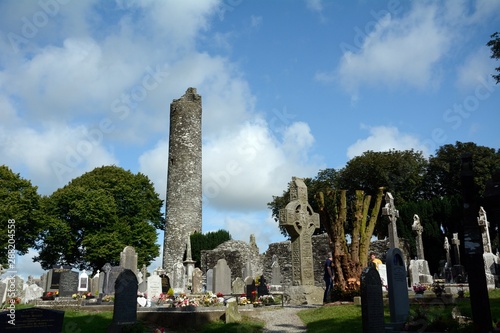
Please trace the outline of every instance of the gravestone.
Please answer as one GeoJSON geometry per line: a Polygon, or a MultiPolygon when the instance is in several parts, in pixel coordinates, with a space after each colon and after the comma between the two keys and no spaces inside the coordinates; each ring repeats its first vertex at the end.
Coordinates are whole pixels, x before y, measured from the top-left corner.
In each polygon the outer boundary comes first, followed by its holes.
{"type": "Polygon", "coordinates": [[[183,288],[190,285],[192,290],[192,277],[196,261],[192,259],[190,235],[188,235],[186,243],[186,260],[183,261],[184,268],[185,266],[184,284],[183,288]]]}
{"type": "Polygon", "coordinates": [[[131,269],[123,269],[123,271],[117,276],[114,287],[115,293],[112,323],[108,329],[108,332],[122,332],[124,328],[135,324],[137,320],[137,296],[138,286],[136,274],[131,269]]]}
{"type": "Polygon", "coordinates": [[[394,199],[391,193],[387,191],[385,198],[386,203],[382,210],[382,215],[387,217],[389,220],[389,248],[399,248],[399,238],[398,238],[396,222],[399,215],[399,211],[395,207],[394,203],[394,199]]]}
{"type": "Polygon", "coordinates": [[[147,291],[147,275],[148,273],[145,264],[143,264],[143,266],[140,273],[141,273],[141,282],[139,282],[138,290],[143,293],[147,291]]]}
{"type": "Polygon", "coordinates": [[[79,282],[78,278],[79,276],[78,272],[70,271],[63,271],[65,272],[61,272],[60,276],[59,285],[59,296],[62,297],[69,297],[78,292],[78,286],[79,282]]]}
{"type": "Polygon", "coordinates": [[[156,274],[153,274],[147,278],[147,296],[149,300],[155,301],[159,298],[162,293],[162,281],[160,276],[156,274]]]}
{"type": "Polygon", "coordinates": [[[185,282],[185,269],[184,265],[180,262],[178,262],[173,265],[172,275],[173,273],[172,283],[172,287],[175,293],[180,293],[184,292],[185,282]]]}
{"type": "Polygon", "coordinates": [[[243,316],[239,313],[238,309],[238,305],[236,301],[236,299],[232,299],[227,302],[225,316],[225,322],[226,324],[231,323],[236,323],[241,321],[243,316]]]}
{"type": "Polygon", "coordinates": [[[433,284],[433,278],[430,272],[428,264],[424,257],[424,251],[422,238],[423,228],[420,222],[420,217],[416,214],[414,214],[414,222],[411,229],[417,233],[416,240],[417,255],[417,259],[411,260],[409,265],[411,285],[415,285],[420,283],[429,284],[433,284]]]}
{"type": "Polygon", "coordinates": [[[245,293],[245,282],[239,277],[237,277],[232,283],[232,294],[241,295],[245,293]]]}
{"type": "Polygon", "coordinates": [[[319,220],[319,214],[313,212],[312,208],[308,202],[307,188],[302,178],[292,177],[290,184],[290,201],[285,208],[279,211],[279,216],[280,226],[284,226],[291,238],[292,256],[292,281],[294,286],[306,285],[310,286],[314,286],[313,256],[312,253],[312,242],[311,238],[315,230],[320,227],[319,220]]]}
{"type": "Polygon", "coordinates": [[[41,287],[45,290],[43,291],[47,290],[47,273],[43,273],[40,278],[41,283],[41,287]]]}
{"type": "Polygon", "coordinates": [[[382,289],[382,284],[378,270],[374,267],[369,266],[364,269],[361,275],[361,293],[362,321],[363,333],[381,333],[385,332],[384,315],[384,309],[382,289]]]}
{"type": "Polygon", "coordinates": [[[7,284],[3,282],[0,282],[0,304],[2,304],[6,301],[7,289],[7,284]]]}
{"type": "Polygon", "coordinates": [[[448,237],[445,237],[443,246],[446,253],[446,262],[444,266],[444,270],[443,274],[446,282],[449,283],[453,281],[452,272],[452,264],[450,252],[450,245],[448,239],[448,237]]]}
{"type": "Polygon", "coordinates": [[[453,253],[455,260],[455,262],[452,268],[452,272],[453,280],[456,283],[464,283],[465,281],[465,269],[463,265],[461,264],[460,251],[460,240],[458,236],[458,233],[453,233],[452,243],[452,247],[453,253]]]}
{"type": "Polygon", "coordinates": [[[213,287],[213,269],[209,269],[206,274],[206,291],[209,292],[214,292],[213,287]]]}
{"type": "Polygon", "coordinates": [[[490,237],[489,232],[489,221],[488,223],[486,212],[483,207],[480,207],[478,220],[478,225],[480,226],[481,234],[482,234],[483,248],[484,253],[490,253],[494,252],[492,250],[490,237]]]}
{"type": "Polygon", "coordinates": [[[130,246],[126,246],[120,254],[120,266],[126,269],[129,269],[133,271],[136,276],[137,276],[138,271],[137,267],[138,267],[137,261],[138,263],[138,256],[136,252],[134,247],[130,246]]]}
{"type": "Polygon", "coordinates": [[[100,295],[98,294],[102,292],[102,290],[99,284],[100,278],[99,280],[100,275],[100,271],[98,269],[97,272],[91,279],[91,291],[95,296],[100,295]]]}
{"type": "Polygon", "coordinates": [[[277,255],[273,255],[271,269],[271,286],[280,286],[281,284],[282,277],[281,276],[281,269],[278,260],[277,255]]]}
{"type": "Polygon", "coordinates": [[[409,313],[409,307],[408,290],[406,276],[406,270],[401,250],[397,248],[391,248],[387,253],[386,260],[388,284],[389,307],[390,311],[391,326],[395,329],[401,329],[408,317],[409,313]]]}
{"type": "Polygon", "coordinates": [[[257,288],[256,288],[254,279],[251,277],[247,277],[244,282],[245,282],[246,290],[246,295],[247,299],[251,300],[251,302],[254,302],[256,298],[257,288]]]}
{"type": "Polygon", "coordinates": [[[105,295],[106,294],[111,294],[115,293],[115,283],[117,278],[124,269],[123,267],[119,266],[113,266],[109,271],[106,278],[108,284],[104,286],[105,295]]]}
{"type": "Polygon", "coordinates": [[[422,239],[423,227],[420,222],[420,217],[416,214],[413,215],[414,222],[411,229],[417,233],[416,239],[417,259],[421,260],[425,259],[424,254],[424,248],[422,239]]]}
{"type": "Polygon", "coordinates": [[[231,294],[231,271],[225,259],[219,259],[216,265],[213,269],[213,293],[231,294]]]}
{"type": "Polygon", "coordinates": [[[250,276],[251,278],[253,275],[251,261],[250,255],[248,255],[246,260],[245,265],[242,270],[242,278],[245,279],[245,278],[250,276]]]}
{"type": "Polygon", "coordinates": [[[48,276],[47,289],[44,291],[56,291],[59,289],[60,277],[61,273],[63,272],[70,271],[72,267],[64,266],[60,266],[58,267],[54,267],[48,271],[48,276]]]}
{"type": "Polygon", "coordinates": [[[263,275],[261,275],[259,280],[259,284],[257,288],[257,292],[259,296],[268,295],[269,295],[269,291],[267,286],[266,283],[267,282],[263,275]]]}
{"type": "MultiPolygon", "coordinates": [[[[110,263],[106,263],[102,268],[102,272],[105,274],[102,274],[102,287],[103,285],[102,292],[103,294],[107,295],[111,294],[109,286],[110,284],[109,282],[111,269],[112,267],[110,263]]],[[[101,284],[101,278],[99,283],[101,284]]]]}
{"type": "Polygon", "coordinates": [[[16,309],[14,318],[9,317],[10,312],[6,311],[0,312],[0,332],[11,333],[62,333],[63,329],[64,311],[31,307],[33,308],[16,309]],[[13,319],[14,319],[15,326],[8,322],[13,319]]]}
{"type": "Polygon", "coordinates": [[[203,277],[203,274],[200,268],[195,268],[193,272],[192,279],[192,293],[194,294],[198,294],[202,293],[203,289],[202,281],[203,277]]]}
{"type": "MultiPolygon", "coordinates": [[[[167,294],[171,287],[171,285],[170,280],[166,273],[162,273],[159,275],[161,279],[161,290],[163,294],[167,294]]],[[[175,290],[174,291],[175,293],[175,290]]]]}
{"type": "Polygon", "coordinates": [[[80,276],[79,280],[78,289],[79,292],[82,291],[84,292],[89,290],[90,289],[92,293],[92,291],[89,287],[89,279],[87,274],[85,270],[84,270],[80,276]]]}
{"type": "Polygon", "coordinates": [[[496,267],[500,262],[498,257],[492,253],[492,249],[490,237],[489,232],[489,223],[487,219],[486,211],[481,206],[479,210],[478,224],[480,228],[482,237],[483,249],[483,257],[485,270],[487,289],[494,289],[499,279],[498,275],[496,271],[496,267]]]}

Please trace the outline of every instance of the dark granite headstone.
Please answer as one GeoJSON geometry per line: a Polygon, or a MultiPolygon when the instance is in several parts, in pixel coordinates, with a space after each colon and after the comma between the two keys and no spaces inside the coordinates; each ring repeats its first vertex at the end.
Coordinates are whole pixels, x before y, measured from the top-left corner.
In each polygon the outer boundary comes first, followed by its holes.
{"type": "Polygon", "coordinates": [[[72,295],[78,291],[78,279],[79,275],[78,272],[69,271],[65,271],[60,273],[59,288],[59,296],[62,297],[67,297],[72,295]]]}
{"type": "Polygon", "coordinates": [[[254,280],[250,278],[250,279],[249,278],[245,279],[246,284],[247,282],[246,289],[246,295],[247,299],[251,300],[251,302],[254,302],[256,298],[256,296],[257,288],[256,288],[254,280]]]}
{"type": "Polygon", "coordinates": [[[137,319],[137,301],[138,281],[134,272],[129,269],[124,269],[117,278],[114,286],[115,294],[113,314],[113,318],[112,323],[107,332],[121,332],[124,327],[135,324],[137,319]]]}
{"type": "Polygon", "coordinates": [[[363,333],[382,333],[385,331],[384,318],[384,310],[381,279],[377,269],[371,266],[369,266],[363,270],[361,277],[361,293],[362,319],[363,333]]]}
{"type": "Polygon", "coordinates": [[[169,277],[165,274],[161,274],[160,276],[161,280],[162,293],[166,295],[171,287],[170,281],[169,277]]]}
{"type": "Polygon", "coordinates": [[[38,308],[27,308],[25,309],[21,309],[15,310],[15,313],[11,314],[10,311],[4,311],[0,313],[1,320],[0,323],[0,332],[19,333],[61,333],[62,331],[64,315],[64,311],[38,308]]]}
{"type": "Polygon", "coordinates": [[[262,275],[259,280],[259,285],[257,288],[257,290],[258,296],[269,295],[269,291],[266,284],[266,280],[263,275],[262,275]]]}
{"type": "Polygon", "coordinates": [[[397,248],[391,248],[387,253],[386,260],[388,287],[390,317],[392,324],[396,329],[400,326],[402,326],[407,319],[409,314],[409,305],[407,281],[406,270],[401,250],[397,248]]]}

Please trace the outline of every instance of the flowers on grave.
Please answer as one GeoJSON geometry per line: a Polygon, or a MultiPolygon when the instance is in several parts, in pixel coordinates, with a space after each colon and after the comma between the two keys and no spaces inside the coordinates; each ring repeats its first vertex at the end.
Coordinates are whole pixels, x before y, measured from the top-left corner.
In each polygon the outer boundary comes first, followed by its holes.
{"type": "Polygon", "coordinates": [[[275,300],[273,296],[271,295],[262,295],[264,296],[260,296],[258,300],[263,304],[266,305],[275,304],[275,300]]]}
{"type": "Polygon", "coordinates": [[[114,296],[110,295],[105,295],[104,297],[103,295],[102,302],[113,302],[114,300],[114,296]]]}
{"type": "Polygon", "coordinates": [[[219,303],[219,298],[214,294],[209,292],[202,295],[200,301],[199,299],[199,304],[206,307],[210,306],[214,306],[221,305],[220,301],[219,303]]]}
{"type": "Polygon", "coordinates": [[[435,294],[438,297],[440,297],[445,291],[444,285],[440,284],[441,283],[437,280],[434,280],[436,281],[432,284],[431,289],[435,294]]]}
{"type": "Polygon", "coordinates": [[[154,333],[164,333],[166,332],[165,329],[166,328],[160,327],[156,328],[155,328],[153,332],[154,333]]]}
{"type": "Polygon", "coordinates": [[[420,284],[417,284],[413,285],[413,289],[415,293],[419,294],[423,294],[427,289],[427,286],[423,285],[419,283],[420,284]]]}
{"type": "Polygon", "coordinates": [[[251,300],[248,299],[245,295],[241,295],[238,299],[238,305],[243,305],[252,304],[251,300]]]}

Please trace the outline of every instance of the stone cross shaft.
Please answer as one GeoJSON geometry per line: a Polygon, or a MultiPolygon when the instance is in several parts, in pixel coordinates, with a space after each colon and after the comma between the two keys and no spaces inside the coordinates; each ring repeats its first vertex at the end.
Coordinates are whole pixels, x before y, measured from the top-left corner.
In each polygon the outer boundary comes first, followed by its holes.
{"type": "Polygon", "coordinates": [[[417,233],[416,240],[417,255],[418,259],[424,260],[425,259],[424,254],[424,249],[423,245],[422,236],[423,228],[420,222],[419,216],[416,214],[413,216],[414,222],[411,229],[417,233]]]}
{"type": "Polygon", "coordinates": [[[451,262],[450,249],[450,245],[448,239],[448,237],[445,237],[444,242],[444,247],[446,254],[447,263],[447,267],[451,267],[451,262]]]}
{"type": "Polygon", "coordinates": [[[382,215],[387,216],[390,222],[389,225],[389,248],[399,248],[399,241],[397,233],[396,221],[399,216],[399,211],[395,207],[394,203],[394,199],[391,193],[387,192],[385,197],[386,205],[382,209],[382,215]]]}
{"type": "Polygon", "coordinates": [[[491,243],[490,239],[489,230],[489,223],[487,220],[486,211],[482,208],[484,207],[480,207],[478,221],[481,231],[483,244],[484,252],[485,253],[492,253],[491,243]]]}
{"type": "Polygon", "coordinates": [[[290,186],[290,201],[284,209],[281,209],[279,215],[280,225],[285,227],[291,237],[292,257],[292,281],[293,285],[314,285],[314,273],[312,249],[312,236],[316,228],[320,227],[319,214],[313,212],[312,207],[308,204],[307,188],[302,178],[293,177],[290,186]]]}
{"type": "Polygon", "coordinates": [[[460,241],[458,237],[458,233],[453,233],[452,243],[454,246],[453,248],[456,260],[457,260],[456,264],[459,265],[461,264],[460,255],[460,241]]]}

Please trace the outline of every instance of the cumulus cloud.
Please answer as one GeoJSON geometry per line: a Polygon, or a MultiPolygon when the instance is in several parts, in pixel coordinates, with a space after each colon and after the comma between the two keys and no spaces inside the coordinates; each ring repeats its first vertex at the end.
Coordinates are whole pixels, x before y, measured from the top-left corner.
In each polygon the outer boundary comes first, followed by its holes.
{"type": "Polygon", "coordinates": [[[469,36],[468,30],[472,25],[490,19],[500,7],[499,2],[485,1],[478,1],[473,4],[472,11],[468,3],[460,2],[447,2],[443,4],[423,2],[414,2],[410,11],[405,15],[400,17],[389,13],[375,22],[367,22],[364,31],[358,27],[352,43],[343,43],[341,47],[343,54],[337,67],[334,72],[320,71],[315,75],[315,80],[327,83],[337,79],[346,91],[352,95],[354,100],[358,99],[359,91],[363,86],[377,86],[382,85],[389,88],[405,87],[423,89],[436,89],[440,86],[443,74],[442,68],[450,52],[470,52],[459,48],[469,36]],[[366,28],[373,25],[372,31],[366,28]]]}
{"type": "Polygon", "coordinates": [[[143,153],[139,158],[139,171],[148,176],[153,183],[156,191],[162,200],[166,200],[166,192],[168,160],[168,140],[161,139],[163,140],[158,141],[154,148],[143,153]]]}
{"type": "Polygon", "coordinates": [[[491,72],[495,67],[495,62],[490,59],[490,50],[486,47],[481,47],[480,49],[473,53],[464,61],[463,65],[459,66],[457,70],[457,85],[460,89],[465,91],[475,89],[479,84],[483,84],[490,79],[491,72]]]}
{"type": "Polygon", "coordinates": [[[367,138],[358,140],[347,149],[347,157],[350,159],[363,154],[363,152],[370,150],[380,152],[394,149],[397,150],[406,150],[413,149],[417,151],[422,151],[425,155],[429,155],[426,146],[419,141],[419,139],[409,134],[401,133],[396,127],[390,126],[376,126],[374,127],[366,127],[370,134],[367,138]]]}
{"type": "Polygon", "coordinates": [[[400,19],[393,18],[389,14],[379,21],[372,32],[365,36],[359,52],[345,51],[338,68],[338,77],[347,91],[356,94],[361,84],[375,85],[381,83],[392,88],[401,84],[423,88],[434,85],[435,81],[440,78],[436,75],[437,63],[450,47],[449,33],[446,28],[440,24],[436,18],[438,14],[436,6],[415,5],[413,11],[407,16],[400,19]]]}
{"type": "Polygon", "coordinates": [[[106,165],[118,164],[117,160],[103,145],[105,133],[97,128],[89,128],[82,126],[72,127],[66,126],[53,125],[40,130],[24,127],[18,127],[14,129],[0,126],[0,132],[6,133],[7,141],[0,148],[0,154],[2,158],[2,163],[9,165],[16,173],[18,168],[23,168],[23,171],[29,173],[33,185],[39,186],[41,194],[49,194],[58,188],[63,186],[76,177],[99,166],[106,165]]]}

